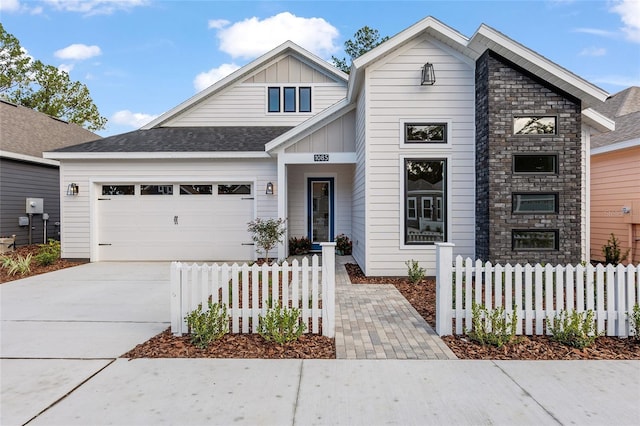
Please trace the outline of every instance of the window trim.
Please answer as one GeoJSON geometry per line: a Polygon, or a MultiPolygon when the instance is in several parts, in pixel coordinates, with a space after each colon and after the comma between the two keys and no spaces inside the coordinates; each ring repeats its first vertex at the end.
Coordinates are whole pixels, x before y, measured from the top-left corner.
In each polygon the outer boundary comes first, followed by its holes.
{"type": "Polygon", "coordinates": [[[514,153],[512,156],[512,173],[519,175],[555,175],[559,174],[559,157],[558,153],[552,152],[554,153],[514,153]],[[539,172],[533,171],[516,171],[516,158],[519,157],[552,157],[555,159],[554,164],[554,171],[543,171],[539,172]]]}
{"type": "Polygon", "coordinates": [[[559,214],[559,192],[512,192],[512,214],[519,215],[555,215],[559,214]],[[554,211],[534,211],[530,210],[524,211],[516,211],[516,197],[523,195],[531,195],[550,196],[554,197],[554,211]]]}
{"type": "Polygon", "coordinates": [[[543,251],[559,251],[559,229],[511,229],[512,245],[512,251],[520,252],[525,251],[534,251],[538,252],[543,251]],[[516,238],[515,234],[518,232],[522,232],[545,233],[550,233],[554,234],[554,248],[516,248],[515,245],[516,238]]]}
{"type": "Polygon", "coordinates": [[[311,113],[312,111],[312,90],[311,86],[298,86],[298,112],[303,113],[311,113]],[[302,105],[302,93],[303,89],[308,90],[309,104],[308,109],[303,110],[302,105]]]}
{"type": "Polygon", "coordinates": [[[415,117],[403,118],[399,120],[399,145],[401,149],[408,150],[435,150],[450,149],[452,145],[452,141],[454,134],[452,129],[453,125],[453,119],[442,117],[422,117],[415,117]],[[408,142],[406,140],[406,125],[417,124],[429,125],[438,124],[445,125],[445,141],[441,142],[426,141],[422,142],[418,141],[408,142]]]}
{"type": "Polygon", "coordinates": [[[279,86],[268,86],[267,89],[267,105],[266,105],[268,114],[269,113],[280,113],[282,109],[281,94],[281,87],[279,86]],[[272,110],[271,105],[272,94],[272,90],[277,91],[278,96],[277,97],[277,110],[272,110]]]}
{"type": "Polygon", "coordinates": [[[407,214],[406,209],[407,190],[406,179],[406,161],[444,161],[444,174],[442,204],[442,216],[444,237],[442,242],[449,242],[451,237],[451,227],[449,211],[451,204],[451,194],[449,188],[451,188],[451,174],[450,169],[451,159],[451,155],[435,155],[431,156],[414,153],[415,154],[400,155],[399,162],[401,190],[399,196],[399,200],[401,208],[398,232],[399,232],[399,250],[422,250],[431,251],[435,250],[435,242],[415,243],[407,243],[406,238],[406,225],[405,218],[407,214]]]}
{"type": "Polygon", "coordinates": [[[516,137],[534,137],[553,136],[558,135],[558,115],[552,114],[515,114],[512,119],[512,135],[516,137]],[[532,117],[545,118],[554,118],[554,133],[532,133],[522,134],[516,133],[516,120],[520,118],[534,118],[532,117]]]}
{"type": "Polygon", "coordinates": [[[403,123],[402,131],[403,133],[403,143],[406,144],[416,145],[429,144],[448,144],[448,123],[444,122],[423,121],[407,121],[403,123]],[[439,126],[443,126],[443,140],[408,140],[407,130],[409,126],[432,126],[434,127],[439,126]]]}
{"type": "Polygon", "coordinates": [[[406,201],[407,205],[406,207],[407,211],[407,218],[410,220],[418,220],[417,212],[418,214],[417,205],[417,197],[406,197],[406,201]],[[409,208],[409,202],[412,201],[413,203],[413,208],[409,208]],[[412,217],[409,213],[412,209],[414,213],[412,217]]]}
{"type": "Polygon", "coordinates": [[[296,87],[290,86],[284,86],[282,89],[282,111],[285,113],[294,113],[298,112],[297,92],[296,87]],[[291,93],[293,97],[293,104],[289,105],[287,102],[287,93],[291,93]],[[292,107],[292,109],[288,109],[288,107],[292,107]]]}

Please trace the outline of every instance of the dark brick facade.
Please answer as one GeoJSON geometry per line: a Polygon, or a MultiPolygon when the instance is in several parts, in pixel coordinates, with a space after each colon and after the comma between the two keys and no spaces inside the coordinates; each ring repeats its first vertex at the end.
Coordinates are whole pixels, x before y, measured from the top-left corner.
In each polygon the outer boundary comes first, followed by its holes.
{"type": "Polygon", "coordinates": [[[581,142],[581,108],[580,101],[547,84],[494,53],[487,50],[476,62],[476,255],[479,259],[499,263],[579,263],[581,259],[581,171],[582,167],[581,142]],[[512,196],[514,192],[553,192],[558,194],[558,214],[512,214],[512,196]],[[523,250],[512,250],[512,233],[513,229],[558,230],[559,236],[558,250],[547,251],[523,250]],[[558,174],[514,174],[513,169],[513,154],[557,154],[558,174]],[[520,115],[543,116],[557,116],[557,131],[555,135],[513,135],[513,117],[520,115]]]}

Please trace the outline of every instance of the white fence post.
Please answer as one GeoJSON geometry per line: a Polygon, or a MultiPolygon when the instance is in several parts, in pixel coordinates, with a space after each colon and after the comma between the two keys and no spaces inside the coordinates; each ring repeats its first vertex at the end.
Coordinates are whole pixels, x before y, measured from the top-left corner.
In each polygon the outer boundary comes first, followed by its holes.
{"type": "Polygon", "coordinates": [[[182,329],[181,306],[182,289],[181,288],[181,275],[180,271],[181,267],[181,263],[177,262],[172,262],[170,272],[170,290],[171,328],[171,332],[176,336],[182,336],[182,329]]]}
{"type": "Polygon", "coordinates": [[[323,335],[332,338],[335,336],[335,287],[336,283],[335,278],[335,252],[336,242],[325,242],[320,244],[322,248],[322,301],[323,335]]]}
{"type": "Polygon", "coordinates": [[[456,245],[452,243],[435,243],[436,249],[436,333],[441,336],[452,334],[452,287],[453,253],[453,248],[456,245]]]}

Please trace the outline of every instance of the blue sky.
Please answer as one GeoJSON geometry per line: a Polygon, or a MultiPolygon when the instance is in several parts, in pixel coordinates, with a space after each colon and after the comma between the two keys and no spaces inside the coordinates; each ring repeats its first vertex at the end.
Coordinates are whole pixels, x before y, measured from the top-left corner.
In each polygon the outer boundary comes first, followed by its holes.
{"type": "Polygon", "coordinates": [[[392,36],[430,14],[469,38],[483,22],[488,25],[613,94],[631,85],[640,86],[640,0],[441,1],[204,1],[112,0],[0,0],[0,19],[6,31],[17,37],[30,56],[68,71],[72,79],[86,83],[102,115],[110,119],[106,129],[97,133],[105,136],[134,130],[167,110],[172,108],[225,75],[288,39],[328,60],[333,56],[344,57],[343,43],[364,25],[378,29],[382,35],[392,36]]]}

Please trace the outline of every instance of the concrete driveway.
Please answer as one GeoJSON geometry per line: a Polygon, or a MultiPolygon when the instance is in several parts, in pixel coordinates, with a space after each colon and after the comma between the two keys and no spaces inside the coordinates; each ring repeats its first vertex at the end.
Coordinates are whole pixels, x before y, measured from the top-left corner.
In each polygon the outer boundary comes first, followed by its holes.
{"type": "Polygon", "coordinates": [[[169,262],[157,263],[91,263],[0,285],[0,338],[1,398],[0,425],[23,424],[111,363],[114,359],[168,327],[170,315],[169,296],[169,262]]]}

